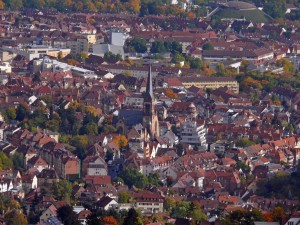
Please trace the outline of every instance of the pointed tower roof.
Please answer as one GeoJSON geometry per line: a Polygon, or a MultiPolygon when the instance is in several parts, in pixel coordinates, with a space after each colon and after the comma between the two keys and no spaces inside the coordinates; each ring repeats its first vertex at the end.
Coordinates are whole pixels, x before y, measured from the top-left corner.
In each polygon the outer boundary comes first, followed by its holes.
{"type": "Polygon", "coordinates": [[[153,90],[152,74],[151,69],[151,63],[149,66],[149,70],[147,80],[146,93],[146,97],[149,97],[150,99],[154,99],[153,90]]]}

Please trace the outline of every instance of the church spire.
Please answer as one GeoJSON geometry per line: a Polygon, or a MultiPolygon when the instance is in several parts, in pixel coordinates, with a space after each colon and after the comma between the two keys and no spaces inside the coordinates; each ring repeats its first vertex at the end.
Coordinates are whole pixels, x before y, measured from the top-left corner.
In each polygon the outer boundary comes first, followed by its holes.
{"type": "Polygon", "coordinates": [[[152,76],[151,67],[151,63],[149,66],[149,70],[147,79],[146,94],[148,98],[149,96],[152,100],[154,98],[153,91],[153,87],[152,76]]]}

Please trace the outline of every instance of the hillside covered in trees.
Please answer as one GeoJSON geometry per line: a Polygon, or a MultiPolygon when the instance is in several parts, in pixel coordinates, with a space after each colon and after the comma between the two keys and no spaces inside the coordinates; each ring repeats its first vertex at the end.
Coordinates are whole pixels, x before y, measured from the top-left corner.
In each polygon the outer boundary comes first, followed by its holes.
{"type": "MultiPolygon", "coordinates": [[[[156,15],[174,15],[187,16],[194,19],[197,16],[206,16],[207,12],[215,7],[211,4],[217,2],[214,0],[194,0],[194,6],[188,13],[177,5],[171,5],[169,0],[0,0],[0,9],[19,10],[24,8],[49,9],[54,9],[59,11],[90,12],[117,13],[122,11],[126,11],[129,13],[139,14],[142,16],[151,14],[156,15]]],[[[258,7],[263,7],[265,13],[274,18],[281,18],[285,16],[285,13],[287,4],[293,4],[299,6],[300,0],[245,0],[245,2],[253,3],[258,7]]],[[[299,16],[296,12],[296,15],[289,15],[290,19],[298,19],[299,16]]],[[[180,0],[179,3],[185,1],[180,0]]]]}

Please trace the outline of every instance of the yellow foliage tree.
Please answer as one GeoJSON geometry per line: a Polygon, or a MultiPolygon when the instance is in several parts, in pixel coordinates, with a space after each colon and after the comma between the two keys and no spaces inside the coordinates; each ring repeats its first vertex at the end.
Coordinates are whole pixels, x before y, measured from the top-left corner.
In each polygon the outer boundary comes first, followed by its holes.
{"type": "Polygon", "coordinates": [[[98,11],[96,7],[93,2],[89,2],[91,1],[87,2],[87,7],[90,11],[95,12],[97,12],[98,11]]]}
{"type": "Polygon", "coordinates": [[[123,135],[118,135],[120,136],[115,136],[112,141],[120,148],[125,148],[127,146],[128,142],[127,138],[123,135]]]}
{"type": "Polygon", "coordinates": [[[85,110],[86,112],[91,114],[92,115],[96,117],[98,114],[97,109],[95,107],[91,106],[86,106],[85,110]]]}
{"type": "Polygon", "coordinates": [[[73,1],[71,0],[66,0],[65,2],[67,7],[71,7],[73,5],[73,1]]]}
{"type": "Polygon", "coordinates": [[[211,69],[207,67],[203,69],[203,70],[204,75],[210,76],[214,74],[215,73],[214,70],[211,69]]]}
{"type": "Polygon", "coordinates": [[[4,9],[5,5],[5,3],[1,0],[0,1],[0,9],[4,9]]]}
{"type": "Polygon", "coordinates": [[[140,11],[141,4],[140,0],[130,0],[128,1],[129,7],[129,9],[135,13],[139,13],[140,11]]]}

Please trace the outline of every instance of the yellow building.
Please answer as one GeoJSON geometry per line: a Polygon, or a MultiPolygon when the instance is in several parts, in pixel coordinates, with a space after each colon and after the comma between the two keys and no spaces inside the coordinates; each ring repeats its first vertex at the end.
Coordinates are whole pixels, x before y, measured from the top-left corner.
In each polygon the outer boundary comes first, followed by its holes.
{"type": "Polygon", "coordinates": [[[182,84],[185,88],[189,88],[192,86],[194,86],[202,89],[206,89],[208,88],[213,90],[218,88],[221,87],[226,87],[231,90],[235,93],[239,93],[239,85],[237,81],[230,77],[213,77],[202,76],[198,77],[184,77],[180,79],[182,84]]]}
{"type": "Polygon", "coordinates": [[[49,51],[47,54],[49,56],[50,56],[58,58],[60,57],[63,58],[70,54],[71,50],[69,49],[60,49],[58,50],[49,51]]]}

